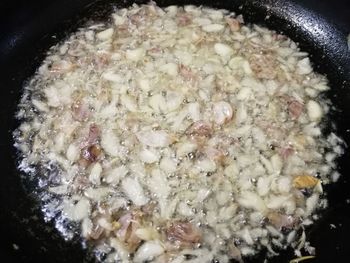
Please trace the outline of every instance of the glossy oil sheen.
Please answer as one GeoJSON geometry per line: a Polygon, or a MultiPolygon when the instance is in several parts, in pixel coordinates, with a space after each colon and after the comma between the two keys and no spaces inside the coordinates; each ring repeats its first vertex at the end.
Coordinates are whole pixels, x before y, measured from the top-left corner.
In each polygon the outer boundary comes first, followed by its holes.
{"type": "MultiPolygon", "coordinates": [[[[7,262],[84,262],[93,261],[81,247],[79,239],[67,242],[58,234],[52,223],[46,223],[41,217],[40,209],[31,195],[33,187],[22,181],[16,168],[16,153],[13,147],[12,132],[18,124],[13,117],[23,84],[33,74],[45,56],[45,52],[51,46],[61,40],[81,26],[89,19],[104,20],[113,9],[112,1],[72,0],[52,0],[31,2],[11,1],[11,6],[0,11],[6,17],[4,10],[11,10],[11,18],[0,20],[0,88],[1,92],[0,119],[0,172],[0,242],[0,257],[7,262]]],[[[328,95],[339,110],[331,112],[331,118],[337,125],[339,133],[349,145],[350,139],[350,56],[346,41],[346,33],[312,9],[319,10],[316,1],[267,0],[191,1],[161,0],[156,2],[162,6],[173,4],[181,5],[194,4],[228,9],[243,14],[246,22],[257,23],[284,33],[299,43],[301,48],[311,54],[313,63],[317,71],[328,76],[332,88],[328,95]]],[[[328,186],[329,205],[321,220],[308,230],[312,245],[316,246],[317,258],[309,262],[346,262],[350,255],[350,204],[350,189],[348,179],[350,157],[348,150],[339,163],[339,169],[343,175],[338,184],[328,186]],[[337,229],[331,229],[330,224],[334,224],[337,229]]],[[[292,251],[286,251],[270,262],[289,262],[293,257],[292,251]]],[[[258,257],[246,260],[248,262],[264,262],[264,252],[258,257]]],[[[127,1],[116,1],[121,6],[128,6],[134,2],[143,3],[147,1],[127,1]]],[[[348,9],[346,1],[336,0],[348,9]]],[[[333,20],[338,20],[334,15],[333,20]]]]}

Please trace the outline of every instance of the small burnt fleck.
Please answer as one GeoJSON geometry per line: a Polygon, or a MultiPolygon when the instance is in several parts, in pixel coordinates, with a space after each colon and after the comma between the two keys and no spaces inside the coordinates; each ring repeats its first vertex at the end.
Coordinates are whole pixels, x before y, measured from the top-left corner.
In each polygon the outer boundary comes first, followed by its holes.
{"type": "Polygon", "coordinates": [[[196,255],[188,254],[184,254],[185,261],[186,260],[191,260],[197,258],[197,256],[196,255]]]}

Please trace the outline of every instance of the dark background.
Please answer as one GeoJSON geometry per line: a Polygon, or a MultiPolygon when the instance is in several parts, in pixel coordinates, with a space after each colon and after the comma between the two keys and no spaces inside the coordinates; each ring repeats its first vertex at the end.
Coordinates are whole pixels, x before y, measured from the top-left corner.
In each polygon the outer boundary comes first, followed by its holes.
{"type": "MultiPolygon", "coordinates": [[[[0,4],[0,169],[0,256],[3,262],[81,262],[88,261],[85,256],[86,251],[82,250],[79,241],[67,243],[60,236],[54,228],[53,224],[44,223],[38,208],[34,206],[31,197],[26,195],[31,186],[25,185],[20,188],[21,182],[15,170],[15,165],[14,161],[15,153],[12,146],[11,131],[16,125],[12,117],[23,81],[30,76],[43,58],[45,50],[63,37],[65,33],[76,29],[76,24],[70,18],[82,17],[91,13],[91,8],[82,8],[90,0],[66,0],[36,1],[2,0],[0,4]]],[[[310,232],[312,244],[322,248],[317,250],[317,259],[311,262],[328,262],[332,260],[345,263],[350,257],[350,227],[349,206],[345,200],[349,198],[349,183],[344,179],[340,188],[330,189],[334,209],[328,210],[323,218],[310,232]],[[330,230],[330,223],[337,225],[336,229],[330,230]]],[[[347,35],[350,31],[350,1],[344,0],[298,0],[294,1],[321,14],[334,24],[341,34],[347,35]]],[[[347,113],[343,120],[342,129],[346,131],[349,127],[349,119],[347,113]]],[[[277,259],[272,262],[286,262],[294,256],[288,251],[284,259],[277,259]]],[[[96,18],[102,16],[106,9],[101,9],[96,18]]],[[[333,78],[332,85],[338,85],[337,80],[333,78]]],[[[326,68],[320,68],[321,72],[326,72],[326,68]]],[[[345,104],[350,100],[346,97],[345,104]]],[[[191,1],[199,3],[202,1],[191,1]]]]}

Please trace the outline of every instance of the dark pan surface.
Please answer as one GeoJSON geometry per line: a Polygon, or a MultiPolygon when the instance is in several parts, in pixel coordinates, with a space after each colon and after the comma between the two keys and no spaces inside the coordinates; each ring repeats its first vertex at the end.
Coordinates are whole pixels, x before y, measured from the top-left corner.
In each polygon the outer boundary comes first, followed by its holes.
{"type": "MultiPolygon", "coordinates": [[[[0,116],[0,163],[1,167],[0,178],[0,254],[4,262],[90,262],[78,239],[71,242],[64,241],[54,227],[53,223],[45,223],[31,193],[31,186],[22,182],[16,169],[15,155],[11,133],[17,124],[13,117],[24,81],[33,75],[45,55],[46,50],[85,23],[84,17],[99,19],[105,17],[112,9],[112,1],[92,0],[59,0],[35,2],[21,1],[5,1],[0,4],[0,87],[1,91],[0,116]]],[[[156,2],[160,5],[179,4],[200,4],[229,9],[243,14],[246,21],[267,25],[272,29],[283,32],[299,43],[302,49],[309,52],[318,71],[328,76],[332,89],[328,94],[339,110],[332,113],[331,119],[337,123],[340,135],[350,144],[350,57],[346,41],[347,27],[350,32],[350,22],[349,17],[350,5],[347,0],[320,1],[312,0],[297,1],[279,0],[247,0],[213,1],[161,0],[156,2]]],[[[350,190],[348,178],[350,156],[347,152],[339,163],[340,169],[343,176],[338,184],[328,187],[329,193],[330,208],[326,210],[323,218],[309,230],[310,238],[317,251],[317,259],[309,262],[347,262],[350,255],[350,203],[350,190]],[[331,229],[330,224],[334,224],[337,229],[331,229]]],[[[270,262],[288,262],[294,257],[290,250],[270,262]]],[[[264,254],[259,257],[249,260],[251,262],[264,262],[264,254]]],[[[122,6],[131,5],[131,0],[117,1],[122,6]]],[[[146,1],[135,1],[139,3],[146,1]]]]}

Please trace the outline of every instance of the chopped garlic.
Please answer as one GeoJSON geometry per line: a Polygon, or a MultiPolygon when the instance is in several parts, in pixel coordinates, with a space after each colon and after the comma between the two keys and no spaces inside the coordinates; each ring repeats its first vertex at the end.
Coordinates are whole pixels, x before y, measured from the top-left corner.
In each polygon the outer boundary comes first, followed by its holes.
{"type": "Polygon", "coordinates": [[[215,52],[219,55],[224,57],[228,57],[233,54],[233,49],[228,46],[228,45],[220,43],[216,43],[214,46],[215,52]]]}
{"type": "Polygon", "coordinates": [[[96,37],[100,40],[106,40],[111,39],[112,36],[114,32],[113,28],[108,28],[110,29],[107,29],[96,34],[96,37]]]}
{"type": "Polygon", "coordinates": [[[124,192],[127,196],[136,206],[140,206],[144,205],[148,202],[148,198],[144,195],[143,189],[138,180],[130,178],[125,178],[122,182],[122,184],[121,185],[124,192]]]}
{"type": "Polygon", "coordinates": [[[153,163],[158,161],[160,157],[157,153],[151,150],[149,150],[145,148],[146,149],[141,150],[140,154],[139,156],[142,161],[146,163],[153,163]]]}
{"type": "Polygon", "coordinates": [[[44,200],[42,209],[49,220],[54,216],[55,226],[68,239],[80,234],[97,254],[106,254],[106,261],[137,262],[184,262],[185,255],[195,262],[228,262],[232,259],[243,263],[245,256],[252,256],[266,249],[268,257],[278,254],[272,248],[294,248],[298,256],[302,247],[313,252],[303,232],[300,243],[296,241],[300,229],[313,223],[327,203],[322,185],[337,180],[340,175],[336,170],[336,158],[343,153],[342,142],[333,132],[325,139],[320,122],[332,106],[323,97],[321,93],[329,89],[326,78],[313,71],[308,54],[299,50],[298,45],[286,37],[258,25],[244,25],[243,18],[227,11],[191,5],[161,8],[152,2],[146,5],[136,4],[128,8],[115,9],[110,20],[81,28],[61,44],[53,47],[33,78],[26,84],[16,117],[22,122],[14,134],[16,146],[22,155],[21,169],[34,175],[26,177],[39,182],[40,196],[44,200]],[[78,228],[70,229],[72,220],[78,228]],[[238,238],[240,243],[231,243],[238,238]]]}
{"type": "Polygon", "coordinates": [[[126,58],[129,60],[135,61],[136,62],[142,59],[145,53],[145,50],[143,48],[140,48],[132,50],[127,50],[126,53],[126,58]]]}
{"type": "Polygon", "coordinates": [[[160,255],[164,252],[164,248],[158,243],[156,242],[148,241],[140,246],[135,255],[134,260],[135,263],[148,261],[151,260],[160,255]]]}
{"type": "Polygon", "coordinates": [[[220,24],[208,24],[210,25],[206,25],[202,26],[203,31],[211,33],[218,32],[222,31],[224,28],[224,26],[220,24]]]}
{"type": "Polygon", "coordinates": [[[72,162],[76,162],[74,161],[78,160],[80,152],[78,148],[74,144],[70,144],[68,148],[66,153],[67,159],[71,161],[72,162]]]}
{"type": "Polygon", "coordinates": [[[311,121],[319,121],[321,118],[323,114],[321,106],[316,101],[312,100],[309,100],[307,104],[307,112],[309,117],[311,121]]]}
{"type": "Polygon", "coordinates": [[[94,184],[100,184],[102,169],[102,167],[100,163],[96,163],[92,168],[89,176],[89,180],[94,184]]]}
{"type": "Polygon", "coordinates": [[[160,130],[158,131],[142,131],[136,134],[137,137],[140,142],[145,145],[153,147],[165,147],[169,145],[174,142],[174,138],[169,134],[165,131],[160,130]]]}
{"type": "Polygon", "coordinates": [[[297,65],[297,73],[303,75],[304,75],[308,74],[312,72],[312,67],[311,67],[309,58],[305,58],[301,60],[300,60],[297,65]]]}
{"type": "Polygon", "coordinates": [[[160,68],[160,71],[168,74],[175,77],[178,75],[178,66],[174,63],[169,63],[164,65],[163,64],[160,68]]]}

